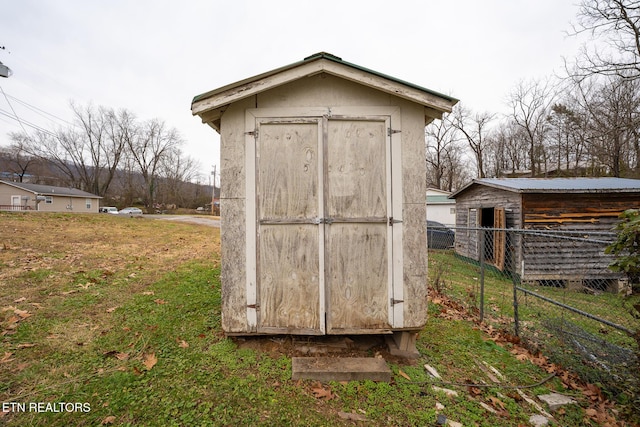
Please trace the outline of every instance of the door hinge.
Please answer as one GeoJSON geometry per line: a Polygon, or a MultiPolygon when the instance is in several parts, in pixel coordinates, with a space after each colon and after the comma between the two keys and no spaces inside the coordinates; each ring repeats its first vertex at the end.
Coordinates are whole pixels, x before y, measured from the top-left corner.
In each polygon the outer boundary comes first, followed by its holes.
{"type": "Polygon", "coordinates": [[[249,304],[248,303],[247,308],[256,309],[256,311],[259,307],[259,304],[249,304]]]}
{"type": "Polygon", "coordinates": [[[398,130],[394,130],[390,128],[388,128],[388,132],[387,133],[389,137],[393,135],[392,134],[400,133],[402,131],[398,130]]]}
{"type": "Polygon", "coordinates": [[[402,223],[402,220],[394,219],[393,217],[389,217],[388,220],[388,225],[392,226],[394,224],[402,223]]]}
{"type": "Polygon", "coordinates": [[[255,138],[259,137],[258,136],[258,130],[256,129],[253,131],[251,131],[245,132],[245,135],[253,136],[255,138]]]}
{"type": "Polygon", "coordinates": [[[396,304],[402,303],[405,301],[401,300],[397,300],[392,298],[391,300],[391,304],[392,306],[396,304]]]}

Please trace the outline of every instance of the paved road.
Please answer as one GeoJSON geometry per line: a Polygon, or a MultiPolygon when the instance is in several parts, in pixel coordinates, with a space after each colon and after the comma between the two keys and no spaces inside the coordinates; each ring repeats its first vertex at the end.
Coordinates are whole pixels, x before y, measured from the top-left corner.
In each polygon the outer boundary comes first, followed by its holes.
{"type": "Polygon", "coordinates": [[[209,226],[212,227],[220,227],[220,218],[207,215],[158,215],[151,214],[147,215],[144,215],[144,217],[160,220],[174,221],[185,222],[209,226]]]}

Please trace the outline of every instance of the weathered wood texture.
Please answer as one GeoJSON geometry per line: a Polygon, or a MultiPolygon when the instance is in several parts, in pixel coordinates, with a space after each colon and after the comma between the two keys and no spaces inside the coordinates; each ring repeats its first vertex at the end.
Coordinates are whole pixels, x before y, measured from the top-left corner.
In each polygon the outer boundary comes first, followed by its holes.
{"type": "Polygon", "coordinates": [[[318,332],[320,328],[319,261],[319,225],[311,224],[318,214],[318,123],[281,122],[266,122],[259,125],[257,143],[257,166],[258,172],[256,193],[258,209],[258,291],[259,295],[258,314],[258,332],[276,331],[318,332]],[[310,224],[299,224],[298,220],[307,220],[310,224]]]}
{"type": "MultiPolygon", "coordinates": [[[[568,231],[579,230],[584,240],[559,239],[552,236],[527,236],[524,248],[524,261],[523,280],[567,280],[616,278],[620,275],[612,272],[606,267],[614,260],[612,256],[604,254],[604,244],[595,244],[589,241],[589,232],[611,231],[618,220],[618,215],[627,209],[640,208],[640,193],[611,193],[565,194],[547,193],[549,194],[524,194],[523,199],[523,213],[526,229],[568,231]]],[[[601,239],[598,235],[594,239],[601,239]]]]}
{"type": "Polygon", "coordinates": [[[590,229],[604,231],[611,231],[607,227],[616,222],[618,215],[627,209],[640,208],[640,193],[602,193],[580,194],[563,194],[550,193],[546,194],[523,194],[523,216],[527,228],[563,229],[572,228],[586,230],[590,229]]]}
{"type": "Polygon", "coordinates": [[[427,319],[427,293],[428,287],[427,264],[428,260],[426,236],[426,208],[424,204],[404,204],[403,209],[403,281],[404,329],[419,329],[424,326],[427,319]]]}
{"type": "Polygon", "coordinates": [[[326,181],[326,215],[335,222],[327,227],[327,290],[329,303],[328,314],[328,332],[337,333],[345,329],[359,330],[389,328],[388,315],[388,288],[389,284],[388,269],[387,181],[386,160],[388,155],[386,145],[386,129],[384,121],[347,120],[329,120],[327,136],[326,181]]]}
{"type": "Polygon", "coordinates": [[[326,161],[327,173],[327,213],[330,218],[372,218],[376,217],[386,219],[387,214],[386,169],[385,122],[341,120],[328,120],[328,153],[326,161]]]}
{"type": "MultiPolygon", "coordinates": [[[[516,234],[510,233],[505,244],[501,232],[493,232],[490,236],[495,258],[489,261],[518,274],[522,280],[574,280],[612,278],[619,277],[606,268],[613,259],[604,254],[604,244],[589,242],[589,232],[610,232],[618,219],[618,215],[626,209],[640,208],[640,193],[603,193],[573,194],[552,192],[523,194],[485,186],[475,186],[456,198],[457,225],[462,227],[456,234],[456,253],[478,261],[480,250],[478,232],[464,228],[484,225],[477,221],[483,208],[495,208],[494,216],[504,208],[506,223],[494,222],[493,226],[497,228],[520,228],[545,231],[580,231],[583,240],[558,238],[550,232],[545,235],[516,234]],[[503,255],[499,252],[503,246],[512,253],[503,255]]],[[[595,235],[593,239],[602,239],[595,235]]]]}
{"type": "Polygon", "coordinates": [[[484,186],[475,186],[456,198],[456,226],[461,227],[456,234],[455,246],[457,254],[476,260],[480,260],[479,236],[477,232],[466,228],[480,227],[482,224],[478,222],[479,216],[482,208],[494,208],[496,207],[505,209],[505,226],[511,228],[521,228],[522,224],[521,219],[522,215],[521,198],[520,194],[484,186]]]}
{"type": "MultiPolygon", "coordinates": [[[[223,199],[245,198],[245,184],[246,180],[245,161],[245,144],[244,140],[245,126],[245,109],[254,105],[251,99],[247,99],[235,104],[231,105],[225,112],[224,116],[225,120],[221,122],[220,139],[220,160],[221,164],[220,177],[221,187],[220,192],[221,204],[223,199]]],[[[243,215],[240,219],[245,219],[243,215]]],[[[224,246],[224,241],[220,243],[224,246]]]]}
{"type": "Polygon", "coordinates": [[[248,332],[246,312],[247,303],[246,286],[246,260],[245,249],[246,241],[244,220],[245,206],[245,201],[241,199],[221,199],[221,274],[222,318],[222,327],[228,333],[243,333],[248,332]]]}
{"type": "Polygon", "coordinates": [[[283,219],[285,223],[287,219],[313,218],[318,216],[318,123],[262,123],[259,128],[258,161],[258,187],[257,192],[259,219],[283,219]]]}
{"type": "Polygon", "coordinates": [[[426,183],[424,178],[426,174],[424,131],[424,111],[420,106],[407,102],[400,103],[402,111],[402,123],[401,127],[402,143],[402,218],[403,240],[402,244],[403,262],[402,270],[403,290],[403,328],[408,329],[420,329],[425,325],[427,318],[427,291],[428,287],[426,223],[426,183]]]}
{"type": "Polygon", "coordinates": [[[258,332],[276,328],[282,331],[318,331],[320,327],[318,232],[318,225],[297,224],[299,225],[264,225],[260,227],[259,240],[259,248],[260,256],[258,265],[259,297],[258,318],[259,316],[258,332]]]}
{"type": "Polygon", "coordinates": [[[322,74],[276,87],[231,105],[221,114],[222,205],[241,200],[246,204],[234,206],[226,223],[235,227],[222,242],[229,255],[236,254],[236,259],[223,261],[225,300],[228,305],[222,309],[226,333],[317,333],[322,300],[327,302],[328,333],[369,333],[390,331],[390,260],[391,246],[388,216],[403,221],[394,227],[403,232],[397,247],[404,257],[398,265],[404,318],[401,329],[419,329],[425,324],[427,313],[427,269],[424,143],[424,107],[334,76],[322,74]],[[256,201],[246,200],[247,181],[245,142],[247,127],[244,111],[248,109],[311,109],[315,106],[329,106],[326,153],[314,152],[313,145],[323,146],[317,139],[315,123],[303,123],[306,119],[293,115],[282,116],[282,120],[301,121],[292,126],[256,118],[256,201]],[[333,117],[334,112],[345,106],[376,106],[400,107],[399,121],[391,123],[391,130],[401,130],[393,137],[401,145],[398,177],[400,198],[395,212],[389,211],[391,193],[389,179],[390,149],[386,144],[388,132],[384,120],[357,120],[333,117]],[[253,209],[257,214],[256,223],[257,300],[258,330],[250,330],[247,319],[247,271],[243,263],[252,252],[246,245],[246,209],[253,209]],[[315,200],[325,198],[325,217],[334,219],[335,223],[317,225],[310,222],[322,213],[315,200]],[[324,259],[326,277],[325,298],[319,288],[318,258],[322,255],[324,259]],[[324,254],[313,254],[318,247],[319,230],[325,230],[324,254]],[[322,182],[314,182],[311,176],[320,176],[324,166],[327,175],[322,182]],[[324,165],[319,161],[322,154],[327,156],[324,165]],[[324,195],[317,194],[324,185],[324,195]]]}
{"type": "Polygon", "coordinates": [[[328,325],[332,333],[338,333],[340,329],[364,330],[373,328],[386,329],[390,328],[388,321],[388,311],[387,228],[386,224],[353,224],[342,223],[329,225],[328,238],[327,284],[329,303],[328,325]]]}

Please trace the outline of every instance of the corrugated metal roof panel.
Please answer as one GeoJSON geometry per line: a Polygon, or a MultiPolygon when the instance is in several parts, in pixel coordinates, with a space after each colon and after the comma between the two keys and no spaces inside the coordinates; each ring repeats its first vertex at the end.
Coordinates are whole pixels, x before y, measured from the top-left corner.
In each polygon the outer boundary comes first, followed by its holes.
{"type": "Polygon", "coordinates": [[[484,185],[509,191],[521,193],[595,193],[632,192],[640,192],[640,180],[634,179],[606,177],[583,178],[488,178],[476,179],[461,189],[450,196],[450,198],[455,198],[472,186],[477,185],[484,185]]]}
{"type": "Polygon", "coordinates": [[[576,192],[611,191],[640,191],[640,180],[608,177],[601,178],[487,178],[475,180],[477,183],[506,188],[520,192],[538,192],[543,191],[576,192]]]}

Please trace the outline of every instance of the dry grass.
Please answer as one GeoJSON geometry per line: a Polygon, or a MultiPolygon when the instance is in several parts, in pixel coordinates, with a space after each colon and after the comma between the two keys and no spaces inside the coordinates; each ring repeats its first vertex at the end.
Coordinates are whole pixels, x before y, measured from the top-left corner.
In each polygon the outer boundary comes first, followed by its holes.
{"type": "MultiPolygon", "coordinates": [[[[0,353],[0,360],[5,355],[10,362],[0,364],[0,377],[8,369],[18,372],[54,353],[69,354],[80,353],[97,337],[116,327],[112,313],[135,294],[142,294],[148,286],[185,263],[193,261],[210,262],[213,269],[219,262],[219,230],[209,227],[158,220],[100,215],[27,213],[0,213],[0,333],[3,337],[0,353]],[[42,331],[28,334],[38,344],[32,348],[17,337],[19,328],[42,331]]],[[[81,367],[67,363],[58,375],[53,371],[48,379],[54,381],[81,367]]],[[[24,384],[11,390],[11,395],[20,395],[32,388],[35,384],[24,384]]]]}

